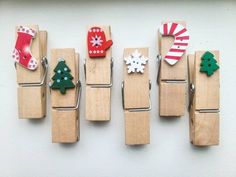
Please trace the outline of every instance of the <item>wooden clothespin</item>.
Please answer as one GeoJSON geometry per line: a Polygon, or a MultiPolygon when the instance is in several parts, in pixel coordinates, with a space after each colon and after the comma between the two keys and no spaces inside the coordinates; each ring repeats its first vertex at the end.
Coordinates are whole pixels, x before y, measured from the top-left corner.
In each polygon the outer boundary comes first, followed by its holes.
{"type": "Polygon", "coordinates": [[[75,49],[69,48],[65,49],[51,49],[51,56],[50,73],[51,77],[50,88],[51,92],[52,118],[52,143],[73,143],[79,140],[79,105],[81,93],[81,84],[79,80],[79,54],[75,53],[75,49]]]}
{"type": "Polygon", "coordinates": [[[189,35],[187,30],[185,27],[185,22],[167,22],[163,23],[159,30],[159,52],[160,54],[158,58],[159,60],[159,68],[158,72],[157,81],[159,84],[159,112],[160,116],[169,117],[176,117],[183,116],[185,112],[186,98],[187,66],[187,62],[185,53],[189,40],[189,35]]]}
{"type": "Polygon", "coordinates": [[[87,44],[88,48],[87,55],[84,65],[84,69],[86,82],[86,111],[85,109],[86,120],[95,121],[109,121],[111,117],[111,112],[110,108],[111,104],[111,98],[112,76],[112,69],[113,65],[112,58],[111,47],[112,43],[110,26],[99,26],[95,25],[88,28],[87,44]]]}
{"type": "Polygon", "coordinates": [[[16,26],[16,42],[14,50],[12,56],[15,62],[17,76],[18,90],[17,88],[18,96],[18,108],[19,118],[32,119],[44,118],[46,115],[46,87],[47,63],[46,55],[47,53],[47,31],[39,31],[38,25],[29,25],[25,26],[16,26]]]}
{"type": "Polygon", "coordinates": [[[194,55],[188,55],[189,77],[190,87],[190,103],[189,107],[190,111],[190,138],[193,145],[199,146],[203,146],[218,145],[219,143],[219,97],[220,93],[219,68],[219,51],[215,50],[216,51],[196,51],[194,55]]]}
{"type": "Polygon", "coordinates": [[[122,84],[122,99],[125,118],[125,143],[128,145],[135,145],[150,144],[150,134],[149,117],[149,113],[151,109],[151,104],[150,97],[149,93],[151,88],[151,84],[149,78],[148,55],[148,48],[125,48],[124,51],[124,59],[125,63],[124,66],[124,81],[122,84]]]}

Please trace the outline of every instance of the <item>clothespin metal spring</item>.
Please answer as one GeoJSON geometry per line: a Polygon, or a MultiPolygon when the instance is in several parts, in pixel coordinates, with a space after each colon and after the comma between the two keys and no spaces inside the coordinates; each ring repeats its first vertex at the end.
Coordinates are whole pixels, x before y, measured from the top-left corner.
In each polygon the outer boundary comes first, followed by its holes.
{"type": "MultiPolygon", "coordinates": [[[[87,85],[92,87],[93,88],[111,88],[113,84],[113,58],[111,58],[111,64],[110,65],[111,69],[111,73],[110,78],[111,76],[111,80],[110,84],[87,84],[87,85]]],[[[86,80],[86,58],[84,61],[84,68],[85,82],[86,80]]]]}
{"type": "MultiPolygon", "coordinates": [[[[122,96],[122,102],[123,110],[128,110],[130,112],[137,112],[150,111],[152,108],[151,100],[150,95],[149,93],[149,107],[147,108],[135,108],[125,109],[124,102],[124,82],[123,80],[121,88],[122,96]]],[[[151,82],[149,79],[149,90],[151,90],[151,82]]]]}
{"type": "MultiPolygon", "coordinates": [[[[77,101],[75,106],[73,107],[55,107],[54,109],[61,111],[66,111],[77,110],[79,108],[80,104],[81,97],[82,87],[81,81],[79,81],[81,80],[77,81],[76,85],[76,89],[77,101]]],[[[51,84],[49,83],[50,92],[51,94],[51,90],[50,86],[51,84]]]]}
{"type": "MultiPolygon", "coordinates": [[[[158,54],[156,58],[157,58],[158,71],[157,74],[157,83],[159,86],[160,72],[161,64],[161,60],[163,60],[162,56],[159,54],[158,54]]],[[[163,79],[161,80],[167,83],[186,83],[186,80],[163,80],[163,79]]]]}
{"type": "MultiPolygon", "coordinates": [[[[46,57],[43,57],[41,61],[41,63],[44,68],[44,74],[42,79],[41,82],[37,83],[20,83],[18,84],[22,87],[30,87],[41,86],[45,84],[46,80],[46,78],[48,70],[48,62],[46,57]]],[[[15,69],[17,69],[16,62],[13,64],[15,65],[15,69]]]]}

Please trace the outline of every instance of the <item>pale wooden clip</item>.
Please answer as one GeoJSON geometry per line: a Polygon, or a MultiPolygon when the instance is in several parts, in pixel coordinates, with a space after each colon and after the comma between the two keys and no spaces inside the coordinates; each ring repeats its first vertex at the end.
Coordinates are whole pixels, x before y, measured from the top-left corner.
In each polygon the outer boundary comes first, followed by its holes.
{"type": "Polygon", "coordinates": [[[52,116],[52,143],[73,143],[79,141],[79,105],[81,93],[81,84],[79,80],[79,54],[75,53],[75,49],[68,48],[66,49],[52,49],[51,52],[50,76],[51,78],[54,74],[54,68],[56,67],[59,58],[64,58],[66,65],[70,68],[71,72],[70,73],[73,77],[73,82],[76,87],[72,89],[67,89],[65,95],[61,94],[59,90],[50,90],[51,94],[52,116]]]}
{"type": "MultiPolygon", "coordinates": [[[[159,65],[157,81],[159,84],[159,112],[160,116],[167,117],[179,117],[184,115],[185,113],[186,102],[187,72],[187,64],[186,55],[184,54],[181,59],[181,60],[177,62],[174,66],[169,65],[167,62],[160,58],[158,59],[159,65]]],[[[172,45],[174,41],[174,37],[170,36],[162,36],[158,31],[159,41],[159,50],[160,56],[164,57],[167,53],[172,45]]],[[[185,22],[176,22],[180,24],[185,25],[186,27],[185,22]]]]}
{"type": "MultiPolygon", "coordinates": [[[[85,110],[85,114],[86,120],[93,121],[109,121],[111,118],[111,98],[112,76],[112,70],[113,66],[112,55],[112,51],[111,46],[106,52],[106,57],[102,58],[90,58],[87,51],[87,56],[84,65],[84,70],[86,82],[86,94],[85,103],[86,101],[85,110]]],[[[111,40],[111,31],[110,26],[106,26],[92,25],[98,27],[99,27],[104,31],[107,40],[111,40]]]]}
{"type": "MultiPolygon", "coordinates": [[[[39,31],[38,25],[28,25],[26,26],[33,29],[36,31],[36,35],[32,42],[31,47],[31,51],[33,56],[39,63],[38,67],[35,71],[31,71],[17,64],[15,64],[17,76],[18,90],[17,88],[18,96],[18,110],[19,118],[29,119],[33,119],[44,118],[46,115],[46,84],[47,68],[48,70],[46,57],[47,51],[47,31],[39,31]]],[[[16,31],[20,27],[16,26],[16,31]]]]}
{"type": "MultiPolygon", "coordinates": [[[[150,132],[149,117],[149,113],[151,109],[151,104],[150,97],[149,93],[151,88],[151,83],[149,79],[149,68],[148,63],[145,65],[144,74],[138,73],[132,73],[128,74],[127,70],[127,66],[124,62],[124,81],[122,84],[122,100],[125,118],[125,143],[128,145],[135,145],[150,144],[150,132]]],[[[148,48],[125,48],[124,51],[124,58],[128,57],[131,54],[136,50],[148,59],[148,48]]]]}
{"type": "MultiPolygon", "coordinates": [[[[198,146],[203,146],[218,145],[219,143],[219,103],[220,86],[219,75],[219,70],[215,71],[215,73],[209,77],[205,73],[201,73],[200,70],[201,56],[207,51],[196,51],[195,54],[188,55],[189,77],[190,87],[189,85],[190,93],[190,103],[189,107],[190,111],[190,139],[192,144],[198,146]]],[[[219,65],[219,51],[215,50],[209,52],[213,53],[219,65]]]]}

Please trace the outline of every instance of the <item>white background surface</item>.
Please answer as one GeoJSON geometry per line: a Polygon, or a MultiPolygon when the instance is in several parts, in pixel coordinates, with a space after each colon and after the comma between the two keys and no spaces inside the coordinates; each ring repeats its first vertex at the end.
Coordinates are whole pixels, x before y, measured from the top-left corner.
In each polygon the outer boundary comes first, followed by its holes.
{"type": "MultiPolygon", "coordinates": [[[[236,59],[236,2],[231,1],[140,1],[74,1],[28,1],[0,0],[0,7],[0,94],[0,177],[133,177],[224,177],[236,177],[236,136],[235,95],[236,81],[235,77],[236,59]],[[51,131],[50,104],[48,99],[48,115],[45,119],[37,121],[19,120],[17,115],[16,90],[16,82],[15,71],[11,55],[15,42],[15,26],[19,24],[38,24],[41,29],[46,29],[49,35],[48,44],[48,51],[52,48],[75,48],[81,55],[83,60],[86,50],[86,26],[93,23],[98,24],[111,24],[113,36],[114,78],[114,86],[112,90],[112,120],[108,123],[95,124],[84,120],[84,114],[85,93],[82,94],[81,115],[81,140],[73,145],[51,144],[51,131]],[[189,47],[189,52],[199,49],[219,49],[221,53],[221,137],[220,146],[207,148],[195,148],[189,142],[188,113],[180,119],[165,120],[158,117],[158,88],[155,82],[157,70],[155,59],[157,52],[157,30],[163,20],[187,20],[188,28],[191,34],[191,43],[189,47]],[[123,47],[150,47],[150,76],[152,83],[151,97],[153,105],[150,118],[151,132],[151,144],[139,147],[129,147],[124,144],[124,117],[121,102],[122,62],[123,47]]],[[[82,83],[84,87],[84,75],[82,71],[82,59],[80,69],[82,83]]]]}

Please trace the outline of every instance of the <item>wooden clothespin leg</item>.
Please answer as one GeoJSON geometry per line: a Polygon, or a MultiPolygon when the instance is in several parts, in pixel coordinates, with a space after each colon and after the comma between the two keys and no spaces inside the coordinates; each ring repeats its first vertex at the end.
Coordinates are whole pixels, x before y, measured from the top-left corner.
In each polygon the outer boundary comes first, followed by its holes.
{"type": "Polygon", "coordinates": [[[87,55],[84,66],[86,83],[86,110],[85,112],[86,116],[86,120],[93,121],[109,121],[111,117],[111,113],[110,109],[111,103],[111,98],[112,76],[112,60],[111,47],[112,43],[111,36],[111,31],[109,26],[93,26],[88,29],[87,43],[88,47],[87,55]]]}
{"type": "Polygon", "coordinates": [[[166,22],[168,23],[163,23],[159,30],[159,50],[160,54],[159,59],[159,65],[158,78],[157,78],[159,85],[159,112],[160,116],[167,117],[171,117],[169,116],[176,117],[183,116],[185,112],[186,103],[185,99],[186,99],[187,66],[187,62],[185,53],[188,43],[189,39],[189,35],[184,22],[166,22]]]}
{"type": "Polygon", "coordinates": [[[79,54],[75,53],[75,49],[70,48],[66,49],[51,49],[51,59],[50,70],[51,80],[50,84],[51,94],[52,116],[52,143],[73,143],[79,140],[79,109],[78,111],[79,106],[81,91],[81,85],[79,79],[79,54]]]}
{"type": "Polygon", "coordinates": [[[190,86],[190,107],[190,138],[193,145],[202,146],[219,145],[219,93],[220,93],[219,89],[220,85],[219,78],[219,51],[196,51],[194,55],[188,55],[189,74],[190,86]]]}
{"type": "Polygon", "coordinates": [[[19,118],[31,119],[44,118],[46,115],[46,85],[47,65],[47,61],[46,57],[47,51],[47,31],[39,31],[39,27],[36,25],[29,25],[25,26],[16,26],[16,42],[15,47],[13,51],[12,56],[14,58],[17,75],[18,90],[17,88],[18,96],[18,108],[19,118]]]}
{"type": "Polygon", "coordinates": [[[149,112],[151,108],[150,96],[149,93],[151,86],[149,79],[148,54],[148,48],[126,48],[124,51],[124,62],[125,60],[124,69],[124,81],[122,85],[122,92],[123,106],[125,118],[125,143],[128,145],[135,145],[150,144],[150,135],[149,116],[149,112]]]}

